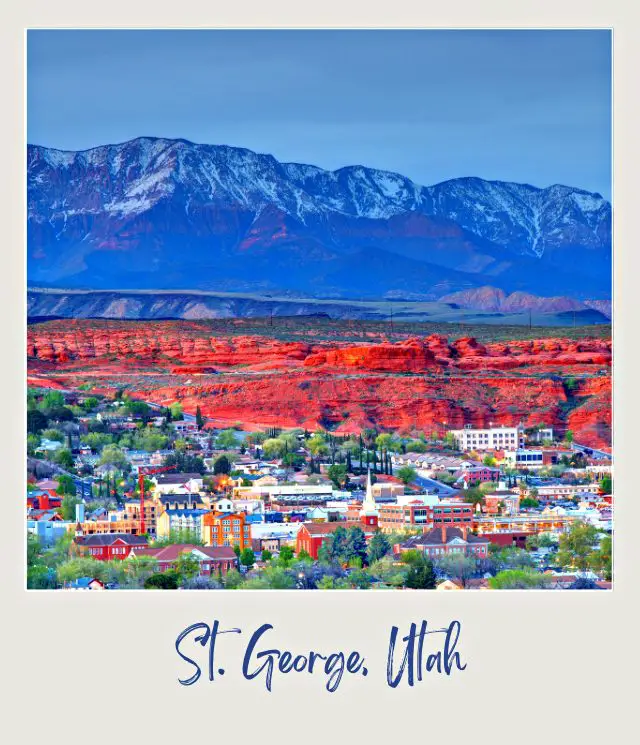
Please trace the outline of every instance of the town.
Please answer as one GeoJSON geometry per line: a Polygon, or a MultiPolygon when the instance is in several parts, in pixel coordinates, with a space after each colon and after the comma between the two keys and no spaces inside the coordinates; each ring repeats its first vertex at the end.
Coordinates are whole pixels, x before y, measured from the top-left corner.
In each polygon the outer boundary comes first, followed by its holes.
{"type": "Polygon", "coordinates": [[[489,422],[483,428],[469,424],[458,430],[443,426],[413,437],[365,428],[359,435],[337,435],[328,430],[215,428],[199,411],[187,415],[178,402],[166,407],[129,396],[121,388],[108,397],[85,390],[27,389],[27,588],[32,589],[95,590],[116,589],[431,589],[443,590],[542,589],[611,589],[613,504],[611,451],[581,446],[569,430],[559,434],[553,427],[489,422]]]}

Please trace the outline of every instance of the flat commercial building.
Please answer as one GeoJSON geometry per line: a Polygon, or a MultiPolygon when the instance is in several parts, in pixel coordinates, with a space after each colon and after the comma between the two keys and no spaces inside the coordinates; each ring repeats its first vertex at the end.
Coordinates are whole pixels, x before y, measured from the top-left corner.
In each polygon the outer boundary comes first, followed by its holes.
{"type": "Polygon", "coordinates": [[[473,428],[469,425],[459,430],[451,430],[451,434],[454,438],[459,449],[465,451],[508,450],[515,450],[524,446],[524,430],[520,427],[502,427],[483,429],[473,428]]]}

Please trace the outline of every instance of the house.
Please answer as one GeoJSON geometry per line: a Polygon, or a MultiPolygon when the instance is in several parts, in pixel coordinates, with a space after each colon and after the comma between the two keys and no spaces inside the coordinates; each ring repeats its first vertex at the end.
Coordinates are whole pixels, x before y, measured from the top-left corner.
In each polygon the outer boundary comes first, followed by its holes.
{"type": "Polygon", "coordinates": [[[69,531],[73,529],[73,523],[68,521],[64,521],[58,512],[49,511],[31,510],[27,516],[27,532],[37,537],[38,540],[42,546],[50,546],[54,544],[69,531]]]}
{"type": "Polygon", "coordinates": [[[175,494],[171,494],[156,495],[153,500],[158,509],[158,514],[165,510],[209,509],[209,498],[197,493],[175,494]]]}
{"type": "Polygon", "coordinates": [[[83,577],[75,580],[64,585],[63,589],[70,590],[105,590],[106,588],[104,583],[100,580],[96,578],[83,577]]]}
{"type": "Polygon", "coordinates": [[[52,495],[48,492],[41,490],[37,490],[27,493],[27,506],[31,509],[49,511],[59,509],[61,505],[62,498],[56,494],[52,495]]]}
{"type": "Polygon", "coordinates": [[[50,453],[54,453],[61,449],[65,447],[64,443],[56,440],[51,440],[43,438],[40,443],[34,452],[50,453]]]}
{"type": "Polygon", "coordinates": [[[131,553],[132,558],[150,557],[156,559],[159,572],[171,570],[176,568],[179,558],[185,555],[198,561],[199,569],[198,575],[205,577],[213,575],[226,574],[229,570],[237,568],[238,561],[233,548],[225,546],[202,547],[189,544],[173,544],[158,548],[148,548],[134,549],[131,553]]]}
{"type": "Polygon", "coordinates": [[[458,478],[454,486],[464,488],[477,486],[477,484],[498,481],[500,474],[500,469],[482,465],[484,466],[475,466],[459,470],[453,475],[458,478]]]}
{"type": "Polygon", "coordinates": [[[148,544],[146,537],[136,536],[129,534],[95,534],[76,536],[71,547],[72,552],[78,555],[102,561],[121,560],[126,559],[133,549],[139,549],[146,548],[148,544]]]}
{"type": "Polygon", "coordinates": [[[443,526],[410,538],[401,544],[395,544],[394,551],[397,555],[413,549],[420,551],[426,556],[433,559],[452,554],[461,554],[475,556],[481,558],[487,557],[490,540],[485,537],[474,535],[465,525],[461,528],[443,526]]]}
{"type": "Polygon", "coordinates": [[[204,489],[204,484],[202,475],[198,473],[163,473],[150,477],[155,484],[154,491],[155,496],[170,494],[186,494],[191,493],[196,494],[204,489]]]}
{"type": "Polygon", "coordinates": [[[247,522],[245,513],[208,511],[203,519],[203,528],[202,537],[206,546],[230,546],[239,545],[240,551],[251,546],[251,524],[247,522]]]}

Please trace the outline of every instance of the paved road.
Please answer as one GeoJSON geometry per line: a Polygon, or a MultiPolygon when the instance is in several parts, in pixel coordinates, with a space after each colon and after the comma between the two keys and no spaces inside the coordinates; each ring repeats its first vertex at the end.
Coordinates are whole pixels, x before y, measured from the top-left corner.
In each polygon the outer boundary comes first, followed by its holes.
{"type": "Polygon", "coordinates": [[[603,459],[612,460],[612,455],[604,451],[584,446],[577,443],[571,443],[571,449],[580,452],[586,453],[597,459],[603,459]]]}

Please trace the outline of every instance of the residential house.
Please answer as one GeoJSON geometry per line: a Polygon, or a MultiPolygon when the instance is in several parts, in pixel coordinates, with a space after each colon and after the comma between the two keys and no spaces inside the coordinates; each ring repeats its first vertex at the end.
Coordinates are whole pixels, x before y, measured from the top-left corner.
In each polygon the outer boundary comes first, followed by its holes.
{"type": "Polygon", "coordinates": [[[204,489],[204,484],[202,475],[198,473],[162,473],[150,477],[154,484],[154,496],[170,494],[196,494],[204,489]]]}
{"type": "Polygon", "coordinates": [[[106,588],[104,583],[100,580],[96,578],[87,577],[83,577],[64,584],[63,589],[68,590],[105,590],[106,588]]]}
{"type": "Polygon", "coordinates": [[[305,550],[316,561],[321,547],[339,526],[346,529],[359,524],[363,531],[367,541],[371,540],[377,529],[377,517],[373,516],[363,515],[360,523],[350,522],[345,521],[320,523],[306,522],[301,524],[296,540],[296,553],[305,550]]]}

